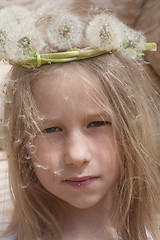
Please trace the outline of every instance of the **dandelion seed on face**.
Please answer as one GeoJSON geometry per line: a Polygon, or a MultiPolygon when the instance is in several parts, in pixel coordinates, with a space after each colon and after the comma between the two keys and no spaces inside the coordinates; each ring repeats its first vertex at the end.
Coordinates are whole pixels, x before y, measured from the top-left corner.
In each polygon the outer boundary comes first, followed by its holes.
{"type": "Polygon", "coordinates": [[[47,166],[45,166],[41,164],[35,162],[33,165],[38,168],[42,168],[41,169],[49,171],[49,167],[47,166]]]}
{"type": "Polygon", "coordinates": [[[60,177],[62,172],[65,171],[63,169],[59,169],[54,171],[53,170],[53,174],[56,176],[59,176],[60,177]]]}
{"type": "Polygon", "coordinates": [[[29,136],[30,141],[31,140],[33,140],[36,136],[36,134],[35,133],[31,133],[27,131],[24,132],[29,136]]]}
{"type": "Polygon", "coordinates": [[[24,185],[20,184],[19,186],[21,189],[25,189],[29,187],[29,184],[24,185]]]}
{"type": "Polygon", "coordinates": [[[14,141],[14,145],[18,145],[22,143],[22,140],[18,139],[19,140],[14,141]]]}
{"type": "Polygon", "coordinates": [[[30,160],[31,159],[30,155],[26,154],[25,156],[24,154],[24,158],[27,160],[30,160]]]}

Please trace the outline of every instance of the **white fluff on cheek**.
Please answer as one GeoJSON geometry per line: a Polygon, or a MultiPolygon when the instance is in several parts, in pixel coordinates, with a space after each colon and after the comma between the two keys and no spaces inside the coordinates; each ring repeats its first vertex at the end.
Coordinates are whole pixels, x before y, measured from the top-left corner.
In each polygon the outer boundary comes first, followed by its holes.
{"type": "Polygon", "coordinates": [[[41,164],[35,162],[33,165],[38,168],[42,168],[41,169],[49,171],[49,167],[47,166],[45,166],[41,164]]]}
{"type": "Polygon", "coordinates": [[[55,176],[60,177],[61,176],[63,171],[65,170],[61,169],[57,169],[59,170],[54,170],[53,173],[55,176]]]}
{"type": "Polygon", "coordinates": [[[35,166],[33,167],[39,168],[45,171],[47,171],[53,175],[54,176],[54,180],[59,179],[57,178],[61,178],[62,174],[62,172],[64,172],[63,168],[61,168],[53,170],[48,166],[46,166],[42,164],[36,162],[32,164],[35,166]]]}
{"type": "Polygon", "coordinates": [[[67,102],[69,99],[69,97],[68,96],[64,96],[64,98],[67,102]]]}

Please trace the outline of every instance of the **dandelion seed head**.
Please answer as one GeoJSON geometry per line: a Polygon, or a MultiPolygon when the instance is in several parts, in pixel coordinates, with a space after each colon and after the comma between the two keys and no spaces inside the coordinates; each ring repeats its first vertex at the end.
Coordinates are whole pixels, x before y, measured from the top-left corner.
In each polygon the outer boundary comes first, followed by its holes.
{"type": "Polygon", "coordinates": [[[86,38],[89,44],[90,45],[96,47],[97,47],[102,50],[104,50],[111,51],[119,48],[123,40],[123,33],[121,29],[123,24],[115,17],[109,14],[100,14],[96,16],[90,21],[90,22],[86,30],[86,38]]]}
{"type": "Polygon", "coordinates": [[[17,43],[19,47],[24,48],[28,48],[31,42],[29,38],[28,37],[24,37],[20,39],[19,40],[17,43]]]}
{"type": "Polygon", "coordinates": [[[0,46],[3,46],[5,43],[6,36],[6,32],[1,30],[0,31],[0,46]]]}
{"type": "Polygon", "coordinates": [[[133,48],[136,44],[140,44],[144,45],[146,41],[146,39],[144,35],[143,36],[142,32],[134,30],[126,26],[124,26],[124,31],[125,39],[132,44],[133,44],[133,48]]]}
{"type": "Polygon", "coordinates": [[[2,9],[0,12],[0,52],[2,57],[3,55],[4,60],[8,61],[10,60],[14,62],[15,61],[23,61],[27,54],[28,56],[31,52],[31,48],[28,47],[31,45],[33,49],[32,51],[32,55],[34,52],[40,51],[42,49],[43,43],[40,39],[39,33],[36,28],[35,25],[35,21],[34,12],[23,7],[19,6],[12,6],[2,9]]]}
{"type": "Polygon", "coordinates": [[[55,9],[55,12],[46,12],[44,15],[45,9],[41,9],[42,12],[38,14],[37,25],[40,31],[41,31],[45,41],[49,46],[52,51],[55,49],[60,50],[67,50],[71,48],[72,47],[76,47],[81,43],[83,35],[84,29],[84,24],[80,21],[79,17],[71,13],[69,13],[65,10],[55,9]],[[40,15],[42,14],[43,16],[40,15]]]}
{"type": "Polygon", "coordinates": [[[146,40],[145,36],[139,31],[134,30],[128,27],[129,26],[124,26],[123,30],[124,32],[124,42],[119,50],[121,51],[122,55],[129,58],[136,59],[139,53],[145,50],[145,46],[146,40]]]}
{"type": "MultiPolygon", "coordinates": [[[[30,10],[21,6],[13,6],[4,8],[0,12],[0,60],[8,62],[14,65],[15,64],[25,65],[24,61],[32,57],[31,62],[33,59],[33,55],[40,56],[41,53],[53,53],[59,51],[64,51],[79,48],[84,48],[84,43],[86,47],[91,47],[110,52],[117,50],[130,58],[135,58],[143,56],[142,50],[145,50],[145,46],[146,40],[142,33],[131,29],[123,24],[120,20],[111,14],[103,13],[94,16],[90,21],[88,25],[83,19],[81,20],[78,15],[76,15],[71,12],[64,6],[62,11],[60,1],[55,3],[54,12],[48,3],[37,10],[30,10]]],[[[91,10],[95,12],[95,9],[91,10]]]]}

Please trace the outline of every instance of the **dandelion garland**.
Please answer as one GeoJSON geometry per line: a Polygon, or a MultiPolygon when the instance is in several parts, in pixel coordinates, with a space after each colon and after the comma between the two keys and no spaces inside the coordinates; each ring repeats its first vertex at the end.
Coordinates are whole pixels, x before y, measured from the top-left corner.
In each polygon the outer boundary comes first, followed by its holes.
{"type": "Polygon", "coordinates": [[[131,29],[114,16],[106,13],[97,14],[86,24],[77,16],[71,13],[67,12],[67,10],[55,9],[54,13],[52,12],[46,12],[44,6],[36,11],[32,11],[20,6],[13,6],[11,7],[5,8],[0,11],[0,59],[14,65],[21,65],[28,68],[32,68],[39,67],[44,64],[58,62],[66,62],[89,58],[97,56],[106,53],[110,53],[115,51],[119,51],[127,57],[132,58],[142,58],[144,54],[143,51],[156,51],[156,43],[146,43],[146,40],[142,33],[131,29]],[[81,48],[85,44],[86,48],[81,48]]]}

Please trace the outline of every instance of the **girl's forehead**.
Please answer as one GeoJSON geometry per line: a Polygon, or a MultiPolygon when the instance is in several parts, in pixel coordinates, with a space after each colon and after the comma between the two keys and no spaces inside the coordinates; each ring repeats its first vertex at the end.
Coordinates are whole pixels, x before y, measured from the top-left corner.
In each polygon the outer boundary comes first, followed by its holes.
{"type": "Polygon", "coordinates": [[[40,92],[44,89],[48,88],[48,92],[50,89],[50,87],[56,91],[64,92],[70,94],[68,93],[73,93],[73,91],[79,92],[79,93],[83,91],[88,93],[95,92],[98,88],[102,87],[99,79],[98,76],[89,69],[80,65],[76,64],[65,64],[67,65],[62,65],[62,66],[55,69],[49,73],[45,74],[36,81],[34,85],[35,85],[34,88],[40,92]]]}
{"type": "Polygon", "coordinates": [[[51,74],[43,77],[38,80],[35,85],[33,92],[36,102],[37,106],[44,112],[50,111],[50,107],[64,111],[69,108],[67,106],[77,107],[80,111],[80,108],[84,109],[89,108],[96,108],[99,104],[103,105],[102,97],[99,90],[101,86],[99,78],[93,72],[89,71],[85,68],[76,66],[76,67],[64,66],[61,68],[57,69],[51,74]]]}

